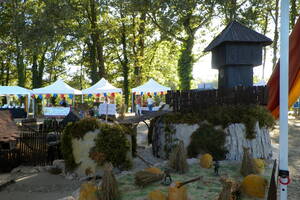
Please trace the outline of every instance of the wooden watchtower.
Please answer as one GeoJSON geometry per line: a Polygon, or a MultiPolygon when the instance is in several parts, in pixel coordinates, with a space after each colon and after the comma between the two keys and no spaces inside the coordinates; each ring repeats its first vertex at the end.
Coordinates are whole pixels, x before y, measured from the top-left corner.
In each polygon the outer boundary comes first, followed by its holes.
{"type": "Polygon", "coordinates": [[[265,36],[241,24],[236,21],[233,21],[205,48],[204,52],[211,51],[212,53],[212,68],[219,70],[218,85],[219,89],[224,88],[231,88],[237,86],[253,86],[253,67],[257,66],[262,64],[262,51],[263,47],[271,44],[272,40],[265,36]]]}

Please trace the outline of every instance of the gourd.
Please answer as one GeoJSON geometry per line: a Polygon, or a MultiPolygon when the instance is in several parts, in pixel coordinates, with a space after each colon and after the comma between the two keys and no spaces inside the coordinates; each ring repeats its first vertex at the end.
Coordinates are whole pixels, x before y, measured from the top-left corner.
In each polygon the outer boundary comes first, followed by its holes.
{"type": "Polygon", "coordinates": [[[187,193],[187,188],[185,186],[177,187],[181,185],[181,183],[180,182],[176,182],[172,184],[171,185],[168,190],[168,200],[188,200],[187,193]]]}
{"type": "Polygon", "coordinates": [[[165,200],[167,199],[165,195],[159,190],[153,190],[155,191],[151,191],[148,195],[148,200],[165,200]]]}
{"type": "Polygon", "coordinates": [[[254,168],[256,173],[259,174],[263,174],[265,170],[265,161],[262,159],[253,159],[254,168]]]}
{"type": "Polygon", "coordinates": [[[93,184],[89,182],[82,184],[80,189],[79,200],[98,200],[97,193],[97,187],[93,184]]]}
{"type": "Polygon", "coordinates": [[[208,154],[204,154],[200,159],[200,166],[203,168],[211,168],[213,164],[213,158],[210,154],[206,153],[208,154]]]}
{"type": "Polygon", "coordinates": [[[261,176],[253,174],[250,174],[244,178],[241,186],[242,190],[242,192],[251,197],[259,198],[263,198],[265,197],[265,193],[268,183],[266,179],[261,176]]]}

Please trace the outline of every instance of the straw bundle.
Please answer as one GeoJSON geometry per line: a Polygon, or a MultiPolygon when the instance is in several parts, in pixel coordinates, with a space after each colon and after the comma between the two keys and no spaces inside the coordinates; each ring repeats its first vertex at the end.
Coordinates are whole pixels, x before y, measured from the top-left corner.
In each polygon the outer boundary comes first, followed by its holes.
{"type": "Polygon", "coordinates": [[[188,170],[188,165],[186,160],[187,158],[187,154],[184,145],[183,141],[180,141],[176,147],[173,150],[170,156],[169,163],[169,167],[173,169],[177,172],[182,174],[187,172],[188,170]]]}
{"type": "Polygon", "coordinates": [[[150,184],[155,182],[160,181],[163,179],[164,175],[163,173],[160,174],[154,173],[147,171],[143,170],[145,171],[140,171],[135,174],[135,184],[139,186],[143,187],[150,184]]]}
{"type": "Polygon", "coordinates": [[[115,200],[119,198],[120,196],[120,194],[118,188],[118,184],[114,175],[112,171],[113,167],[111,163],[106,163],[104,166],[104,171],[102,179],[101,188],[101,200],[115,200]]]}
{"type": "Polygon", "coordinates": [[[240,171],[243,176],[246,176],[251,174],[255,174],[256,171],[254,165],[253,160],[250,156],[249,152],[249,148],[245,148],[244,146],[243,150],[244,148],[243,156],[242,165],[240,171]]]}

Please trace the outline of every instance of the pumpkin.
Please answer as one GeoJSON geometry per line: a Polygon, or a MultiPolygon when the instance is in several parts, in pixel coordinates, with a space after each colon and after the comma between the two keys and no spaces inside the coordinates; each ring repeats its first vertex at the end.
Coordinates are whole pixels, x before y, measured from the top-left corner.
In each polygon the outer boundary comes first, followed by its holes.
{"type": "Polygon", "coordinates": [[[148,195],[148,200],[166,200],[166,196],[159,190],[153,190],[155,191],[151,191],[148,195]]]}
{"type": "Polygon", "coordinates": [[[188,200],[187,193],[187,188],[184,186],[183,186],[179,188],[178,187],[180,184],[180,182],[174,182],[176,183],[172,183],[168,190],[168,200],[188,200]]]}
{"type": "Polygon", "coordinates": [[[264,198],[265,196],[266,189],[268,184],[267,180],[261,176],[253,174],[250,174],[244,178],[241,186],[242,190],[242,192],[251,197],[258,198],[264,198]]]}
{"type": "Polygon", "coordinates": [[[149,167],[151,168],[147,168],[143,171],[145,171],[155,174],[162,174],[163,173],[159,168],[153,167],[149,167]]]}
{"type": "Polygon", "coordinates": [[[204,154],[200,159],[200,166],[203,168],[211,168],[213,164],[213,157],[209,154],[204,154]]]}

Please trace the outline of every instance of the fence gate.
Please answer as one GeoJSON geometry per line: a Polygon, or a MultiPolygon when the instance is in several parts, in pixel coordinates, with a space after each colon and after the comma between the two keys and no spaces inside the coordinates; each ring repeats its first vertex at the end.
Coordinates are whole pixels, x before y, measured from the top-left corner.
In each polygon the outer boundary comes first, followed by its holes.
{"type": "Polygon", "coordinates": [[[19,151],[20,157],[20,162],[24,165],[46,165],[50,162],[48,158],[47,134],[47,133],[33,129],[32,128],[27,126],[23,126],[20,134],[20,138],[18,144],[19,151]]]}

